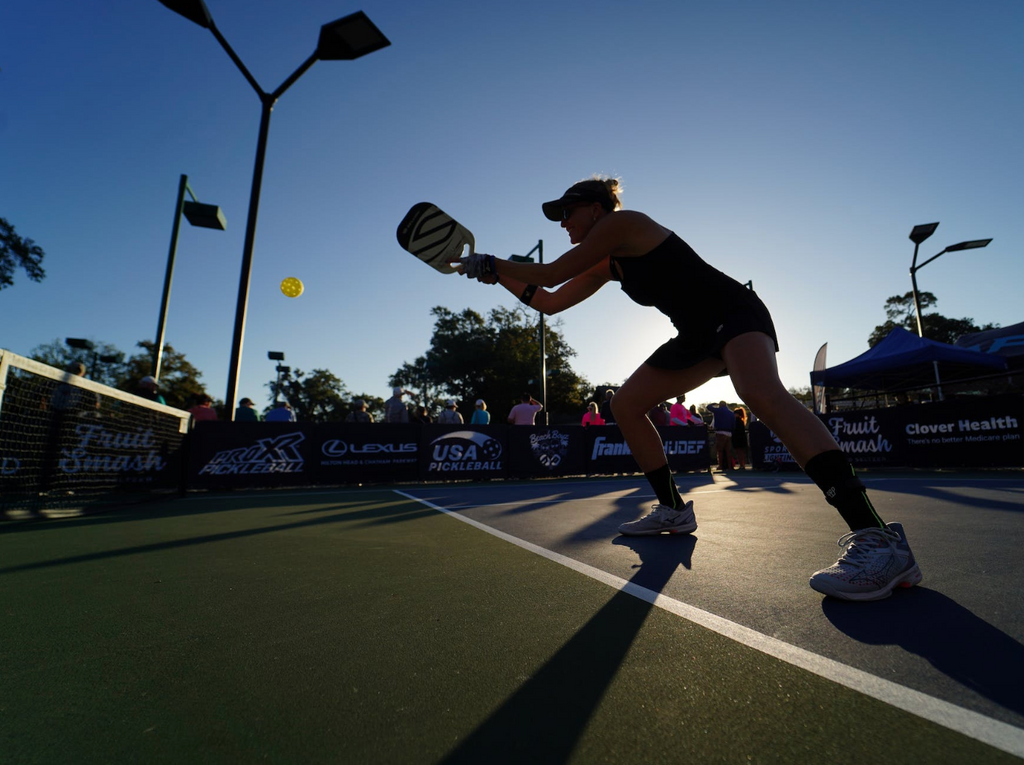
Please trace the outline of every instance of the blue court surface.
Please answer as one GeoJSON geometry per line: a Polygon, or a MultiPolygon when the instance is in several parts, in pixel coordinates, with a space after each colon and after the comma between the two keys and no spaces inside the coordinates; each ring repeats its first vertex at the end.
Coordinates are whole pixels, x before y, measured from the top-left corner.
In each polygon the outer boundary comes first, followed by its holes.
{"type": "Polygon", "coordinates": [[[7,763],[99,762],[588,763],[770,762],[1007,763],[1024,759],[1024,608],[1019,567],[1024,541],[1024,478],[1019,471],[862,473],[881,516],[904,524],[925,580],[873,604],[832,601],[809,589],[808,575],[836,560],[843,523],[803,474],[747,472],[678,475],[681,492],[694,501],[699,528],[691,535],[632,538],[617,535],[616,526],[647,512],[655,497],[640,477],[361,487],[190,495],[87,517],[0,525],[0,761],[7,763]]]}

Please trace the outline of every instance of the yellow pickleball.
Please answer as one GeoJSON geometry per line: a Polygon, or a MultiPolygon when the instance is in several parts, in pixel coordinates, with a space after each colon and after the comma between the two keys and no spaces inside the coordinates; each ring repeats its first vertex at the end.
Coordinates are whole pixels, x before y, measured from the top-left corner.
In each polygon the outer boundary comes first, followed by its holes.
{"type": "Polygon", "coordinates": [[[301,295],[304,290],[304,285],[300,279],[293,277],[286,277],[281,283],[280,288],[283,294],[290,298],[295,298],[301,295]]]}

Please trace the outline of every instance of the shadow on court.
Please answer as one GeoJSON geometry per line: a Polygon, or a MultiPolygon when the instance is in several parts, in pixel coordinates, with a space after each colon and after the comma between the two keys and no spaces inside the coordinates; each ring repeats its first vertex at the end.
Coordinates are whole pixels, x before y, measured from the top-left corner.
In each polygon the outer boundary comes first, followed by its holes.
{"type": "Polygon", "coordinates": [[[872,604],[872,619],[864,619],[864,604],[847,602],[826,598],[822,604],[823,613],[836,628],[855,640],[872,645],[896,645],[927,660],[936,669],[987,699],[1024,717],[1024,645],[939,592],[918,586],[909,591],[896,593],[889,599],[872,604]]]}
{"type": "Polygon", "coordinates": [[[267,491],[260,494],[242,493],[231,495],[214,495],[186,500],[168,496],[154,496],[142,501],[137,501],[90,506],[80,515],[72,517],[50,518],[40,517],[11,521],[0,521],[0,534],[11,533],[44,533],[48,531],[62,531],[77,527],[89,527],[151,520],[155,518],[165,519],[201,516],[237,509],[253,509],[283,507],[287,504],[276,492],[267,491]]]}
{"type": "Polygon", "coordinates": [[[912,495],[916,499],[932,499],[967,508],[975,507],[980,509],[1018,512],[1024,512],[1024,498],[1019,495],[1024,490],[1017,487],[998,486],[999,490],[1004,493],[1013,493],[1018,495],[1014,499],[1001,500],[980,496],[975,493],[962,491],[959,486],[929,485],[923,482],[916,482],[903,489],[896,483],[880,483],[875,490],[912,495]]]}
{"type": "MultiPolygon", "coordinates": [[[[0,575],[140,554],[184,548],[199,545],[266,535],[282,531],[313,527],[337,523],[351,523],[356,522],[368,525],[402,522],[436,515],[435,511],[418,503],[403,499],[393,501],[368,503],[363,501],[339,504],[318,509],[319,517],[255,528],[192,536],[158,542],[17,565],[0,568],[0,575]]],[[[145,520],[163,519],[174,516],[161,513],[146,515],[145,520]]],[[[48,524],[32,524],[22,527],[28,531],[46,528],[48,524]]],[[[53,528],[69,528],[64,522],[55,522],[53,528]]]]}
{"type": "MultiPolygon", "coordinates": [[[[542,667],[503,705],[440,762],[446,765],[457,763],[500,763],[563,762],[568,760],[653,606],[620,590],[542,667]]],[[[696,539],[688,534],[672,538],[619,538],[613,543],[627,545],[639,555],[641,561],[629,582],[659,593],[679,567],[689,569],[696,539]]]]}

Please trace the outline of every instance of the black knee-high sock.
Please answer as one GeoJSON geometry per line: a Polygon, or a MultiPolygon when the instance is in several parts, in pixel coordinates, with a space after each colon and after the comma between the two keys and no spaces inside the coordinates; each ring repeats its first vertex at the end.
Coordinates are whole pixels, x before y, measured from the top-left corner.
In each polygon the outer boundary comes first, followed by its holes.
{"type": "Polygon", "coordinates": [[[846,455],[841,450],[830,450],[817,455],[809,460],[805,468],[805,472],[823,492],[828,503],[837,509],[852,531],[871,527],[884,528],[885,524],[877,513],[866,493],[866,488],[857,476],[846,455]]]}
{"type": "Polygon", "coordinates": [[[669,466],[666,464],[661,467],[645,475],[658,497],[659,504],[675,509],[681,508],[684,503],[673,479],[669,466]]]}

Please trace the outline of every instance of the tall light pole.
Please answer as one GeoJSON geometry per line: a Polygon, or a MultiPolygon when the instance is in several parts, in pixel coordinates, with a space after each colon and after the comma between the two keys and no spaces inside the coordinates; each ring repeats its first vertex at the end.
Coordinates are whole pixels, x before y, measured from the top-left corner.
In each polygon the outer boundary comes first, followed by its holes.
{"type": "Polygon", "coordinates": [[[273,360],[278,362],[276,367],[277,377],[276,385],[274,391],[274,406],[276,407],[279,401],[279,396],[281,384],[281,375],[290,373],[290,367],[283,366],[280,362],[285,361],[285,356],[284,352],[268,351],[267,355],[269,360],[273,360]]]}
{"type": "MultiPolygon", "coordinates": [[[[916,272],[945,253],[984,247],[988,245],[993,239],[973,240],[962,242],[946,247],[942,251],[921,263],[917,264],[917,258],[919,245],[933,234],[940,223],[936,222],[929,224],[923,224],[914,227],[909,237],[915,244],[914,256],[910,270],[917,326],[919,337],[923,337],[923,329],[919,295],[916,277],[916,272]]],[[[937,360],[932,362],[936,380],[936,388],[940,402],[944,400],[937,360]]]]}
{"type": "Polygon", "coordinates": [[[353,60],[388,46],[390,42],[361,10],[322,26],[316,50],[274,91],[266,94],[216,27],[203,0],[159,0],[165,6],[202,27],[208,28],[256,92],[261,102],[261,116],[245,236],[226,400],[227,408],[233,421],[246,318],[254,241],[262,177],[271,112],[277,100],[318,60],[353,60]]]}
{"type": "Polygon", "coordinates": [[[187,175],[181,174],[180,179],[169,251],[155,342],[152,376],[159,381],[165,337],[165,329],[181,218],[183,214],[192,226],[222,230],[226,230],[226,221],[220,208],[216,205],[200,204],[189,185],[187,175]],[[191,201],[185,201],[186,191],[191,197],[191,201]]]}
{"type": "Polygon", "coordinates": [[[948,246],[935,255],[921,263],[917,264],[918,249],[920,244],[932,235],[940,223],[935,223],[919,225],[913,228],[909,238],[915,243],[914,255],[910,271],[917,326],[919,337],[923,337],[923,329],[919,294],[916,277],[916,272],[945,253],[985,247],[993,240],[989,239],[970,240],[948,246]]]}

